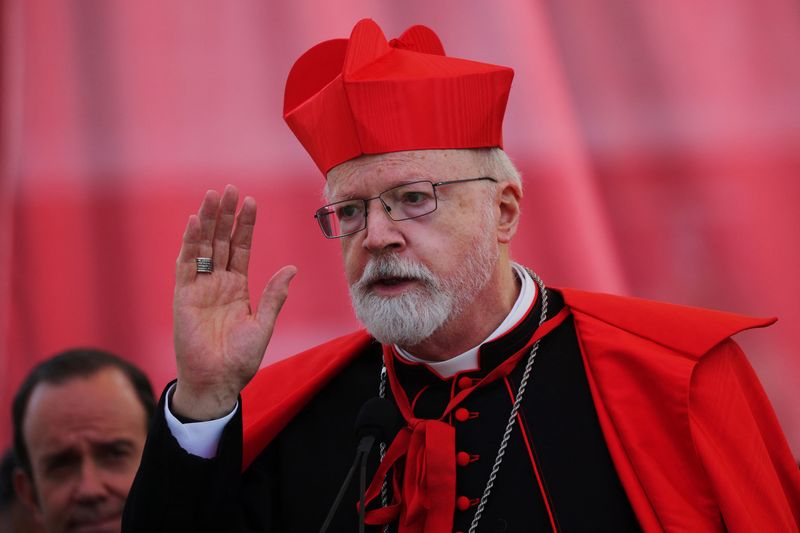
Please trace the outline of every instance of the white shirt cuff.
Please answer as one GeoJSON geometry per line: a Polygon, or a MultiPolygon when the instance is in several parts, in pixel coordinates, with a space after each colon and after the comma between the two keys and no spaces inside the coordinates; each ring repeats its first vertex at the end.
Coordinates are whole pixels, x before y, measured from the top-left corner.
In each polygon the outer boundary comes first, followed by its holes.
{"type": "Polygon", "coordinates": [[[170,432],[184,450],[193,455],[210,460],[216,456],[219,443],[224,428],[234,415],[238,407],[238,402],[232,411],[222,418],[206,421],[183,423],[174,416],[169,408],[169,403],[175,384],[168,389],[164,409],[166,422],[170,432]]]}

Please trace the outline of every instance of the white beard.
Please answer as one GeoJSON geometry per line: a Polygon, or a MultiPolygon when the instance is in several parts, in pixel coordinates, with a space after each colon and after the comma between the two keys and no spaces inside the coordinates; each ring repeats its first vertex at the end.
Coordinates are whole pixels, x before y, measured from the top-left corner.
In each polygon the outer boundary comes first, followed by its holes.
{"type": "Polygon", "coordinates": [[[497,243],[482,235],[477,240],[460,265],[446,278],[438,277],[425,266],[391,253],[378,255],[370,259],[360,279],[350,286],[351,299],[356,315],[373,337],[383,344],[396,344],[402,347],[414,347],[430,337],[451,319],[460,315],[486,285],[491,277],[499,255],[497,243]],[[389,277],[413,279],[418,285],[398,296],[378,296],[369,287],[377,280],[389,277]]]}

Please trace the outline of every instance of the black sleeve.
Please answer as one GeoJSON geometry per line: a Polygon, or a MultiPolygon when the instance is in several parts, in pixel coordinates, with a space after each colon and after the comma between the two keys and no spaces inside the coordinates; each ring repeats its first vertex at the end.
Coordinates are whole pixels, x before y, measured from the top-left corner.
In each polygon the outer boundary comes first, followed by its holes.
{"type": "Polygon", "coordinates": [[[212,459],[204,459],[190,454],[182,449],[168,428],[164,414],[165,390],[158,405],[144,449],[141,463],[127,500],[123,516],[122,529],[123,533],[188,532],[274,532],[275,491],[274,460],[268,452],[261,455],[245,473],[241,473],[242,451],[242,420],[240,407],[225,428],[221,438],[217,456],[212,459]]]}

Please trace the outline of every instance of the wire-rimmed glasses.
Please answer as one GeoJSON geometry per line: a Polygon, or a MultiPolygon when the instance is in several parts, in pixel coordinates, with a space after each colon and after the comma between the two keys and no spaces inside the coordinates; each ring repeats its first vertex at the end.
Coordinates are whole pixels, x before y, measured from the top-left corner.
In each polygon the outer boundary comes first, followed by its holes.
{"type": "Polygon", "coordinates": [[[497,179],[490,177],[471,178],[434,182],[423,180],[402,184],[391,188],[374,197],[363,199],[350,199],[336,202],[323,206],[317,210],[314,216],[317,220],[325,237],[330,239],[348,236],[366,229],[367,225],[368,203],[373,200],[378,199],[389,217],[395,221],[401,221],[417,218],[434,212],[438,206],[436,190],[440,186],[484,180],[489,180],[497,183],[497,179]]]}

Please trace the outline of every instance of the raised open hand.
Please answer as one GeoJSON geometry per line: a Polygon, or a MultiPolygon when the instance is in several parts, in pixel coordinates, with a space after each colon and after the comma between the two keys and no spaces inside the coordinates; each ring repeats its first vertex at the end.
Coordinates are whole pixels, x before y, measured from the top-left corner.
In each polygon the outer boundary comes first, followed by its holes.
{"type": "Polygon", "coordinates": [[[237,216],[238,191],[233,185],[227,185],[221,198],[215,190],[207,191],[197,214],[189,217],[176,267],[176,282],[173,305],[175,346],[178,372],[178,382],[172,398],[172,411],[199,420],[218,418],[233,409],[239,393],[257,371],[272,333],[277,316],[287,296],[288,286],[297,270],[291,266],[284,267],[274,274],[264,289],[255,311],[251,308],[248,287],[248,265],[256,214],[256,204],[254,198],[246,197],[237,216]],[[197,257],[213,258],[214,269],[212,273],[197,273],[197,257]]]}

